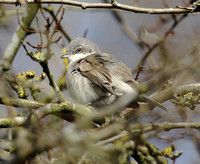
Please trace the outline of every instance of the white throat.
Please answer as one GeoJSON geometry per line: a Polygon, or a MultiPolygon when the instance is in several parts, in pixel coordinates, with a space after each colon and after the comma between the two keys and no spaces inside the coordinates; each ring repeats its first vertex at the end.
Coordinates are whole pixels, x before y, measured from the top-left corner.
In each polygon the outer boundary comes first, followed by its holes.
{"type": "Polygon", "coordinates": [[[91,53],[85,53],[87,54],[79,53],[74,55],[70,55],[68,58],[69,64],[70,64],[76,61],[84,58],[94,53],[95,52],[91,53]]]}

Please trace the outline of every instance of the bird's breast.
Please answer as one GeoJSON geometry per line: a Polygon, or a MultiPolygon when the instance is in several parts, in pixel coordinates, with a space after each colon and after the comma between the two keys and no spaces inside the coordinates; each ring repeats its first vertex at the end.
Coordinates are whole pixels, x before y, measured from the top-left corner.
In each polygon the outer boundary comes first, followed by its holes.
{"type": "Polygon", "coordinates": [[[94,101],[98,99],[101,95],[105,94],[105,93],[101,91],[101,89],[97,86],[96,86],[87,78],[81,74],[78,70],[74,69],[70,70],[71,69],[68,69],[67,74],[67,79],[66,79],[68,90],[72,98],[79,102],[80,103],[85,104],[89,104],[94,101]]]}

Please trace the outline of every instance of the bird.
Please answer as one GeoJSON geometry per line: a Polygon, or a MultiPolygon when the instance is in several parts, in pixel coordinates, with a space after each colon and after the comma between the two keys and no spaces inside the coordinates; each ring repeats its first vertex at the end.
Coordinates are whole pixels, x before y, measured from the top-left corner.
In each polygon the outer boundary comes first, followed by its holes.
{"type": "Polygon", "coordinates": [[[85,38],[79,37],[70,42],[66,49],[66,53],[60,57],[68,60],[68,65],[66,77],[66,82],[69,93],[72,98],[77,102],[81,104],[88,105],[97,108],[102,108],[107,107],[114,104],[117,107],[121,107],[130,105],[134,101],[136,100],[139,94],[138,89],[138,82],[135,81],[132,76],[131,69],[121,62],[117,60],[113,55],[106,53],[102,53],[97,45],[91,41],[85,38]]]}

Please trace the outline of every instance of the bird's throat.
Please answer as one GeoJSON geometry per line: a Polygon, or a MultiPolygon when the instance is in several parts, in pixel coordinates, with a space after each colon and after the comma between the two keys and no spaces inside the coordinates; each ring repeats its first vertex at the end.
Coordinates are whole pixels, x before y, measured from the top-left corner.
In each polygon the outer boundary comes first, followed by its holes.
{"type": "Polygon", "coordinates": [[[93,53],[76,53],[78,54],[70,55],[68,58],[69,64],[73,64],[72,63],[85,58],[86,57],[92,54],[93,53]]]}

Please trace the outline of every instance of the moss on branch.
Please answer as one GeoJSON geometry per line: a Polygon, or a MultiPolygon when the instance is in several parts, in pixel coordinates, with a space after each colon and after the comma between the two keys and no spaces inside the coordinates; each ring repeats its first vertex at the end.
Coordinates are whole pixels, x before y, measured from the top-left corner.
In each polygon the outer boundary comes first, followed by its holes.
{"type": "Polygon", "coordinates": [[[12,118],[0,118],[0,128],[6,128],[10,127],[19,126],[23,125],[27,119],[26,117],[14,117],[12,118]]]}

